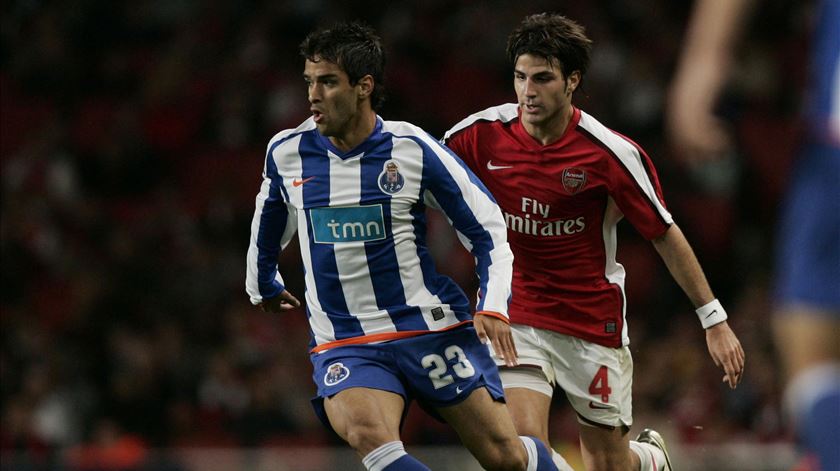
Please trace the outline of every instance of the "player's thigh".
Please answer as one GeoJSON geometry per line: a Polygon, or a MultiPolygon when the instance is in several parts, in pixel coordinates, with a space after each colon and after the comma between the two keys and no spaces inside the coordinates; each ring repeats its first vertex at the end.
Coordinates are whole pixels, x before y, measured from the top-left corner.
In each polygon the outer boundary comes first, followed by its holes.
{"type": "Polygon", "coordinates": [[[505,404],[493,398],[486,388],[480,388],[472,391],[466,399],[454,405],[437,408],[438,412],[456,431],[464,444],[485,468],[494,468],[509,469],[512,463],[523,463],[527,461],[524,448],[519,438],[505,404]]]}
{"type": "Polygon", "coordinates": [[[494,468],[502,467],[510,461],[517,463],[524,459],[525,453],[504,403],[504,393],[498,371],[486,345],[482,344],[475,333],[475,329],[470,326],[399,341],[393,351],[398,355],[400,368],[412,388],[413,395],[424,408],[441,417],[455,429],[465,445],[485,467],[494,468]]]}
{"type": "Polygon", "coordinates": [[[480,342],[472,326],[453,329],[449,331],[433,333],[394,342],[392,349],[405,381],[411,388],[412,394],[427,410],[434,411],[440,408],[454,405],[466,400],[475,389],[486,389],[494,401],[504,401],[504,393],[496,366],[490,356],[487,346],[480,342]]]}
{"type": "Polygon", "coordinates": [[[803,305],[788,305],[776,313],[773,320],[774,332],[777,346],[782,356],[782,360],[786,366],[788,375],[793,375],[813,365],[837,362],[840,358],[840,318],[815,308],[803,305]]]}
{"type": "Polygon", "coordinates": [[[500,369],[500,374],[505,390],[506,403],[518,434],[537,437],[545,443],[549,443],[549,434],[548,430],[550,409],[552,396],[552,387],[541,370],[533,367],[513,367],[500,369]]]}
{"type": "Polygon", "coordinates": [[[339,436],[359,450],[361,454],[366,454],[374,449],[379,445],[392,441],[399,440],[399,431],[405,405],[403,397],[392,392],[374,389],[356,387],[343,390],[335,395],[324,400],[324,408],[333,428],[339,436]]]}
{"type": "Polygon", "coordinates": [[[372,345],[338,347],[323,353],[310,355],[313,365],[313,379],[317,386],[317,394],[312,402],[316,413],[323,422],[360,452],[382,440],[391,441],[398,439],[399,427],[404,416],[408,395],[396,362],[387,347],[372,345]]]}
{"type": "Polygon", "coordinates": [[[580,432],[581,452],[586,469],[590,471],[598,471],[629,470],[631,460],[629,446],[628,428],[623,426],[613,427],[600,425],[582,424],[579,426],[580,432]]]}
{"type": "MultiPolygon", "coordinates": [[[[513,369],[529,368],[541,371],[545,381],[541,381],[537,384],[526,378],[526,384],[522,386],[551,396],[554,383],[554,367],[552,363],[554,359],[551,351],[544,348],[543,333],[549,331],[519,324],[510,324],[511,334],[518,353],[518,366],[513,369]]],[[[511,370],[502,359],[497,356],[490,345],[491,355],[502,376],[502,381],[505,388],[514,387],[508,384],[505,376],[505,372],[511,370]]]]}
{"type": "Polygon", "coordinates": [[[613,427],[629,427],[632,423],[632,382],[633,366],[632,357],[627,347],[611,348],[569,336],[543,330],[539,332],[544,336],[543,342],[546,349],[551,351],[556,385],[565,391],[568,400],[578,415],[580,422],[598,424],[613,427]]]}

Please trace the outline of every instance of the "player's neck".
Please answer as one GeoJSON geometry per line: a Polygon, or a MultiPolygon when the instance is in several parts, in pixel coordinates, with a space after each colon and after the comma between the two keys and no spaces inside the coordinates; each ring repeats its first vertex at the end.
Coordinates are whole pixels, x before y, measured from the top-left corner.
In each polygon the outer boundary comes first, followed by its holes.
{"type": "Polygon", "coordinates": [[[356,147],[367,139],[374,130],[376,123],[376,114],[372,109],[368,108],[359,113],[350,120],[345,131],[339,135],[331,136],[329,138],[332,144],[340,151],[346,152],[356,147]]]}
{"type": "Polygon", "coordinates": [[[549,145],[561,139],[565,133],[574,113],[573,107],[570,105],[563,110],[557,113],[554,117],[550,118],[543,122],[538,124],[526,122],[522,123],[523,127],[530,136],[543,145],[549,145]]]}

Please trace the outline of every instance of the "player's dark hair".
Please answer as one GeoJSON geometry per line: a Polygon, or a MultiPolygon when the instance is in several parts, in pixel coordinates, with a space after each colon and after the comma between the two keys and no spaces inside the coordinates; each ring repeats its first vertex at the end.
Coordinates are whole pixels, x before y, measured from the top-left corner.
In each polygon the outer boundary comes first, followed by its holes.
{"type": "Polygon", "coordinates": [[[541,13],[527,16],[514,31],[509,35],[506,50],[508,58],[513,65],[522,54],[528,54],[540,57],[550,61],[557,60],[564,77],[575,71],[579,71],[582,79],[588,68],[592,41],[586,36],[584,27],[574,21],[558,14],[541,13]]]}
{"type": "Polygon", "coordinates": [[[371,105],[375,111],[383,104],[385,97],[384,79],[385,57],[381,39],[371,27],[357,22],[349,23],[339,23],[330,28],[319,29],[309,34],[300,45],[300,53],[304,58],[314,62],[316,59],[329,61],[339,66],[348,76],[351,85],[356,85],[360,79],[366,75],[371,75],[374,80],[374,87],[371,96],[371,105]]]}

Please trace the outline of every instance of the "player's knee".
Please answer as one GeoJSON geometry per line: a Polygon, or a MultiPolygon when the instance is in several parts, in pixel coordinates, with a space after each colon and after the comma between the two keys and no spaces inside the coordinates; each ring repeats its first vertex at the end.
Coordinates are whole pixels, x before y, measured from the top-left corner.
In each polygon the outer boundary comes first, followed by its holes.
{"type": "Polygon", "coordinates": [[[521,442],[518,438],[515,440],[509,440],[504,442],[489,444],[477,458],[484,469],[496,471],[513,471],[526,470],[528,463],[528,456],[521,442]]]}
{"type": "Polygon", "coordinates": [[[361,421],[348,425],[346,429],[345,438],[349,445],[363,456],[366,455],[380,446],[391,441],[399,440],[399,436],[393,436],[383,425],[372,422],[361,421]]]}

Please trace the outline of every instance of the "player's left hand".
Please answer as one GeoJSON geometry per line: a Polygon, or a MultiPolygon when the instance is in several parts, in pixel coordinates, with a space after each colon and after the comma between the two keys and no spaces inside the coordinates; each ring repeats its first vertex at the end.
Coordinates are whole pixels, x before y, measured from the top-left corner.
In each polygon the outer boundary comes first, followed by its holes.
{"type": "Polygon", "coordinates": [[[516,350],[509,324],[506,322],[493,316],[477,312],[473,320],[474,326],[481,342],[485,344],[490,341],[495,353],[510,367],[518,365],[518,354],[516,350]]]}
{"type": "Polygon", "coordinates": [[[301,304],[299,300],[287,290],[283,290],[279,295],[268,299],[264,299],[260,306],[264,312],[277,313],[281,313],[301,306],[301,304]]]}
{"type": "Polygon", "coordinates": [[[725,320],[720,323],[706,329],[706,340],[709,352],[715,364],[724,369],[725,375],[721,381],[729,383],[730,388],[735,389],[742,379],[745,365],[745,353],[738,339],[725,320]]]}

